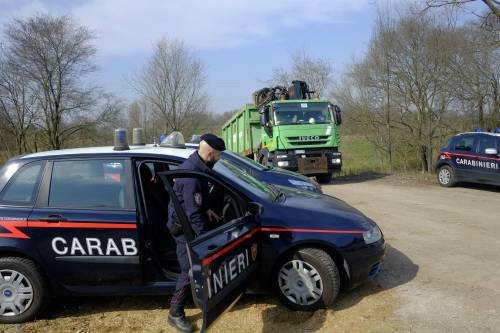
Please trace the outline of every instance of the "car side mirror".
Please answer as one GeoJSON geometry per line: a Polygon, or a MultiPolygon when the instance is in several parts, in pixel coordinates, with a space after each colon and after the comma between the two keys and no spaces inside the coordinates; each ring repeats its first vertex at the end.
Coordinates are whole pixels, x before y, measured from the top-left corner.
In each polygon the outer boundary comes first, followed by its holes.
{"type": "Polygon", "coordinates": [[[492,155],[497,156],[498,154],[498,150],[495,148],[486,148],[485,150],[485,154],[490,155],[492,155]]]}
{"type": "Polygon", "coordinates": [[[256,202],[249,202],[247,205],[247,214],[251,216],[257,217],[257,218],[261,215],[263,210],[263,206],[260,204],[256,202]]]}

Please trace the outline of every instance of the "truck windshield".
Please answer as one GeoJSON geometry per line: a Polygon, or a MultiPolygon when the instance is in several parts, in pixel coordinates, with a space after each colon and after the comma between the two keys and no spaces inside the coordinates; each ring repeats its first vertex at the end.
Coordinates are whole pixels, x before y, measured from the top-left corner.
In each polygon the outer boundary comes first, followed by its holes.
{"type": "Polygon", "coordinates": [[[274,113],[275,117],[275,125],[304,124],[330,123],[332,120],[330,111],[328,107],[328,103],[310,103],[305,102],[301,103],[291,103],[275,104],[275,109],[274,113]]]}
{"type": "Polygon", "coordinates": [[[213,170],[216,173],[235,182],[238,186],[243,188],[255,195],[266,200],[274,200],[279,193],[276,193],[264,183],[258,180],[251,175],[246,172],[230,162],[224,159],[220,159],[215,165],[213,170]]]}

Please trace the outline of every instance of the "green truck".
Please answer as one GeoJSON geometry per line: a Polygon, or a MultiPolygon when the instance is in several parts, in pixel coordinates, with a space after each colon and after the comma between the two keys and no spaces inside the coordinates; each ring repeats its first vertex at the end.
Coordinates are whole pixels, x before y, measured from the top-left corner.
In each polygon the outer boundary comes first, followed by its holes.
{"type": "Polygon", "coordinates": [[[319,182],[329,182],[334,171],[340,171],[342,163],[341,154],[338,149],[340,140],[337,128],[341,123],[341,112],[340,108],[326,100],[320,99],[318,94],[309,90],[306,83],[302,81],[293,81],[292,86],[288,88],[282,87],[264,88],[253,93],[254,103],[245,105],[228,121],[223,125],[222,134],[228,148],[234,152],[253,159],[263,165],[278,167],[301,173],[308,176],[315,176],[319,182]]]}

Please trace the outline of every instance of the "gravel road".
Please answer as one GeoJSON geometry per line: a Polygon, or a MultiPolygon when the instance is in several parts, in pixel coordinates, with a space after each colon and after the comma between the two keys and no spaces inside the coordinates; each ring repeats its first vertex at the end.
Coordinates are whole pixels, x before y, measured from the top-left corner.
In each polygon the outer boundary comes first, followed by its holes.
{"type": "MultiPolygon", "coordinates": [[[[426,183],[403,182],[392,177],[373,179],[350,179],[324,186],[325,193],[339,197],[365,213],[381,226],[388,244],[387,256],[382,271],[374,281],[340,296],[333,308],[312,313],[300,313],[287,310],[272,297],[260,295],[247,295],[229,312],[223,315],[213,328],[213,332],[460,332],[500,332],[500,188],[470,186],[447,189],[426,183]]],[[[75,298],[55,300],[42,318],[32,323],[0,326],[0,332],[173,332],[166,324],[168,297],[106,297],[102,298],[75,298]]],[[[191,308],[186,312],[199,326],[201,321],[198,309],[191,308]]]]}

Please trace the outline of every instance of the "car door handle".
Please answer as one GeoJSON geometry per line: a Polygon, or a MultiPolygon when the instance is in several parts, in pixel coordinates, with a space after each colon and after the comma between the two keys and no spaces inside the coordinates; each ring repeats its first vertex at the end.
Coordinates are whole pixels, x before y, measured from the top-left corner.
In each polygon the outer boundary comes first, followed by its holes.
{"type": "Polygon", "coordinates": [[[41,218],[40,217],[40,221],[56,223],[59,222],[67,221],[65,220],[67,219],[60,215],[48,215],[48,216],[41,218]]]}

